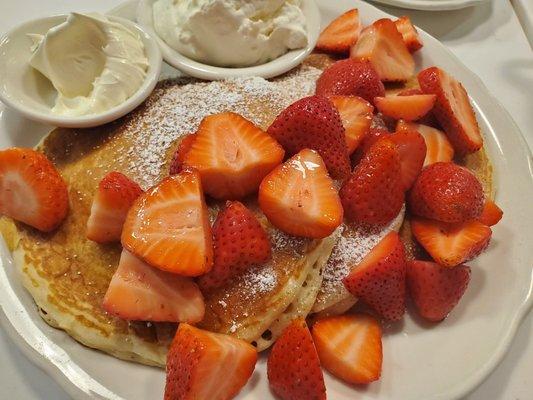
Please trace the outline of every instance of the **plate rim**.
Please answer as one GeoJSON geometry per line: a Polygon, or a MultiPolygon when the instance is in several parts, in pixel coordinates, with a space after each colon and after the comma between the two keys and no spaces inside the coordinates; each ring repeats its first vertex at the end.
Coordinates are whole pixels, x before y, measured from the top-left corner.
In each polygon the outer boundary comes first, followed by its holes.
{"type": "Polygon", "coordinates": [[[456,10],[473,6],[488,0],[442,0],[438,1],[432,0],[371,0],[371,1],[385,5],[408,9],[431,11],[441,11],[456,10]]]}
{"type": "MultiPolygon", "coordinates": [[[[4,290],[0,294],[0,325],[10,338],[31,362],[47,374],[72,397],[76,399],[88,399],[101,398],[118,400],[123,398],[112,393],[105,397],[91,390],[84,390],[74,383],[66,374],[61,367],[40,353],[38,349],[30,344],[23,333],[17,331],[5,309],[4,302],[12,295],[17,303],[22,304],[10,285],[5,285],[9,280],[4,267],[6,263],[12,263],[3,238],[0,234],[0,288],[4,290]],[[3,249],[7,251],[8,257],[2,257],[3,249]],[[10,293],[6,293],[5,288],[10,293]]],[[[519,307],[514,310],[510,324],[504,332],[498,345],[483,366],[461,383],[446,393],[446,398],[453,399],[459,399],[469,394],[483,382],[502,360],[509,349],[519,327],[528,313],[533,307],[533,268],[530,275],[529,288],[519,307]]],[[[524,157],[527,164],[527,177],[529,184],[533,189],[533,155],[532,150],[528,145],[522,132],[508,111],[489,90],[478,75],[465,65],[461,61],[450,49],[428,33],[419,29],[426,35],[424,39],[438,45],[453,61],[461,67],[464,71],[478,86],[485,96],[485,100],[502,112],[501,119],[513,128],[513,133],[521,144],[520,153],[520,158],[524,157]]],[[[138,2],[138,0],[126,0],[107,12],[111,14],[130,5],[138,2]]],[[[34,323],[34,319],[28,314],[22,316],[28,322],[34,323]]],[[[377,9],[382,13],[392,16],[384,11],[377,9]]],[[[371,4],[366,4],[370,7],[377,8],[371,4]]],[[[37,313],[34,318],[41,318],[37,313]]]]}

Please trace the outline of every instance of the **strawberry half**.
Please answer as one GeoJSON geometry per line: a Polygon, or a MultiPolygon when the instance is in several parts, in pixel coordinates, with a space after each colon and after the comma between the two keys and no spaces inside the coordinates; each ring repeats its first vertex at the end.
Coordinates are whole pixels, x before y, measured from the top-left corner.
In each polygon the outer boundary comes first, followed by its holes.
{"type": "Polygon", "coordinates": [[[478,179],[467,169],[450,162],[446,163],[440,162],[424,168],[416,180],[408,196],[409,208],[413,214],[442,222],[453,223],[460,223],[479,218],[482,212],[484,204],[484,195],[482,186],[478,179]]]}
{"type": "Polygon", "coordinates": [[[267,366],[268,378],[271,389],[281,400],[300,400],[305,399],[326,400],[326,389],[320,363],[311,334],[304,319],[295,319],[282,333],[274,345],[268,358],[267,366]]]}
{"type": "Polygon", "coordinates": [[[225,208],[219,212],[213,227],[214,259],[213,269],[199,279],[200,286],[205,290],[222,286],[233,277],[243,272],[253,265],[264,263],[271,257],[271,245],[267,234],[253,213],[238,201],[227,202],[225,208]]]}
{"type": "Polygon", "coordinates": [[[196,138],[184,158],[183,165],[195,168],[199,171],[204,192],[217,199],[236,199],[244,197],[256,191],[262,179],[276,166],[283,160],[284,152],[280,145],[266,133],[245,118],[235,113],[228,112],[204,117],[196,134],[196,138]]]}
{"type": "Polygon", "coordinates": [[[484,205],[483,211],[478,219],[480,222],[488,226],[492,226],[497,224],[503,216],[503,212],[496,204],[496,203],[489,199],[487,199],[484,205]]]}
{"type": "Polygon", "coordinates": [[[427,261],[415,261],[408,262],[407,267],[407,281],[408,289],[413,300],[420,315],[427,320],[437,322],[446,318],[451,311],[457,304],[467,289],[470,279],[471,272],[470,267],[464,265],[460,265],[453,268],[445,268],[436,263],[427,261]]]}
{"type": "Polygon", "coordinates": [[[196,138],[196,134],[186,134],[181,140],[175,153],[174,154],[170,165],[169,172],[170,175],[178,174],[182,169],[185,158],[187,154],[190,150],[196,138]]]}
{"type": "Polygon", "coordinates": [[[383,137],[390,136],[390,133],[387,129],[379,127],[371,127],[368,132],[363,138],[361,142],[351,157],[352,165],[357,165],[368,151],[377,141],[383,137]]]}
{"type": "Polygon", "coordinates": [[[342,179],[349,175],[350,167],[344,130],[339,113],[333,105],[327,98],[315,95],[301,99],[292,104],[280,113],[268,129],[268,133],[284,147],[288,154],[292,155],[306,148],[315,150],[319,153],[333,178],[342,179]]]}
{"type": "Polygon", "coordinates": [[[381,96],[385,96],[385,89],[378,74],[372,65],[368,62],[362,62],[351,59],[344,59],[336,62],[324,70],[316,82],[316,94],[323,96],[333,95],[350,96],[358,96],[372,103],[375,97],[381,96]]]}
{"type": "Polygon", "coordinates": [[[134,202],[143,192],[139,185],[120,172],[109,172],[99,183],[98,188],[93,200],[91,208],[91,212],[87,222],[87,239],[102,243],[120,241],[122,230],[128,211],[134,202]]]}
{"type": "Polygon", "coordinates": [[[435,128],[425,125],[407,122],[400,120],[396,128],[397,132],[406,131],[416,131],[421,134],[425,142],[427,149],[423,167],[439,162],[449,162],[453,160],[454,154],[454,150],[445,133],[435,128]]]}
{"type": "Polygon", "coordinates": [[[412,121],[420,119],[428,113],[433,107],[435,103],[436,97],[435,95],[420,94],[422,95],[403,95],[384,97],[377,97],[373,100],[376,107],[383,115],[395,119],[403,119],[407,121],[412,121]]]}
{"type": "Polygon", "coordinates": [[[156,269],[137,258],[126,250],[123,250],[118,267],[111,280],[103,301],[103,308],[109,313],[122,319],[163,322],[184,322],[195,323],[203,320],[205,308],[203,297],[197,285],[189,278],[182,277],[174,274],[156,269]]]}
{"type": "Polygon", "coordinates": [[[403,16],[394,21],[396,27],[402,36],[402,38],[408,50],[412,53],[418,50],[423,47],[423,43],[418,32],[408,16],[403,16]]]}
{"type": "Polygon", "coordinates": [[[438,264],[447,267],[454,267],[470,260],[476,257],[488,246],[492,233],[491,228],[478,221],[470,221],[463,224],[448,224],[421,218],[413,218],[411,221],[411,230],[416,239],[438,264]]]}
{"type": "Polygon", "coordinates": [[[380,379],[382,364],[382,332],[379,323],[371,316],[364,314],[344,315],[324,318],[315,323],[312,329],[312,334],[319,358],[323,367],[337,377],[353,384],[366,384],[380,379]]]}
{"type": "Polygon", "coordinates": [[[242,340],[226,335],[205,331],[182,322],[178,329],[168,352],[166,369],[167,373],[164,400],[228,400],[234,398],[246,384],[254,371],[257,360],[257,352],[254,347],[242,340]]]}
{"type": "Polygon", "coordinates": [[[404,247],[397,233],[393,231],[386,235],[362,260],[343,281],[347,290],[355,296],[360,298],[386,319],[396,321],[402,319],[405,309],[405,284],[406,264],[404,247]]]}
{"type": "Polygon", "coordinates": [[[400,157],[395,144],[386,139],[382,139],[371,147],[360,163],[356,167],[350,178],[343,185],[339,193],[346,217],[350,222],[382,225],[391,221],[399,212],[404,201],[404,192],[402,184],[400,157]]]}
{"type": "Polygon", "coordinates": [[[359,17],[359,13],[357,9],[351,9],[341,15],[331,22],[321,33],[316,44],[316,50],[331,53],[348,53],[352,45],[356,43],[362,27],[359,17]]]}
{"type": "Polygon", "coordinates": [[[122,243],[125,248],[149,264],[163,270],[186,276],[198,276],[207,272],[211,269],[213,257],[212,238],[207,208],[204,200],[199,173],[194,170],[185,170],[178,174],[167,177],[157,185],[140,196],[129,210],[122,232],[122,243]]]}
{"type": "Polygon", "coordinates": [[[399,131],[389,136],[388,139],[395,143],[400,157],[401,169],[401,177],[404,190],[408,190],[421,172],[426,154],[426,145],[422,136],[416,131],[399,131]]]}
{"type": "Polygon", "coordinates": [[[476,118],[475,113],[471,104],[467,93],[462,84],[444,71],[436,67],[431,67],[421,71],[418,75],[418,80],[421,88],[425,93],[434,94],[438,97],[432,112],[446,133],[455,150],[458,154],[463,155],[477,151],[483,146],[483,139],[476,118]]]}
{"type": "Polygon", "coordinates": [[[340,115],[345,132],[346,142],[349,155],[353,153],[367,134],[370,128],[372,121],[374,107],[364,99],[356,96],[330,96],[329,99],[337,109],[340,115]]]}
{"type": "Polygon", "coordinates": [[[11,148],[0,152],[0,213],[13,219],[24,223],[44,232],[49,232],[54,230],[60,225],[67,215],[69,207],[68,200],[68,190],[66,184],[53,164],[45,155],[31,149],[17,148],[11,148]]]}
{"type": "Polygon", "coordinates": [[[389,19],[379,19],[363,30],[357,42],[352,48],[350,52],[350,57],[356,60],[363,61],[369,61],[375,69],[382,81],[407,81],[413,76],[415,67],[414,59],[408,50],[395,24],[389,19]]]}
{"type": "Polygon", "coordinates": [[[258,201],[261,209],[273,225],[285,232],[292,235],[313,238],[323,238],[328,236],[341,224],[343,216],[343,209],[338,195],[333,183],[319,154],[312,150],[304,149],[269,174],[260,185],[258,201]]]}

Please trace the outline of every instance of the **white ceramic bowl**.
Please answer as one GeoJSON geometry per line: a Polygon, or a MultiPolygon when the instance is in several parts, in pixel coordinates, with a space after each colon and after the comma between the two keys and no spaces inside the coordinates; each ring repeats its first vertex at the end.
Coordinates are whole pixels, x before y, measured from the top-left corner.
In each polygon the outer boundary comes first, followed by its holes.
{"type": "Polygon", "coordinates": [[[44,34],[52,27],[64,22],[68,16],[64,14],[30,21],[19,26],[8,33],[0,40],[0,92],[0,100],[10,107],[16,110],[28,118],[51,126],[78,128],[92,127],[104,124],[120,118],[141,104],[153,90],[158,80],[162,62],[161,52],[155,38],[133,22],[117,17],[108,17],[113,21],[118,22],[137,32],[143,41],[149,63],[147,75],[142,85],[129,99],[105,112],[73,117],[54,114],[52,110],[56,95],[56,91],[48,80],[41,74],[29,65],[28,61],[31,55],[30,47],[32,43],[26,34],[31,33],[44,34]]]}
{"type": "Polygon", "coordinates": [[[181,54],[172,48],[162,39],[155,32],[153,20],[153,3],[157,0],[140,0],[137,12],[137,21],[151,34],[156,37],[165,61],[169,64],[188,75],[198,78],[208,80],[218,80],[227,78],[249,76],[259,76],[265,78],[269,78],[283,74],[301,63],[304,59],[314,48],[320,32],[320,12],[314,0],[302,0],[302,9],[307,20],[308,44],[306,48],[293,50],[269,62],[256,66],[240,68],[226,68],[213,66],[195,61],[181,54]]]}

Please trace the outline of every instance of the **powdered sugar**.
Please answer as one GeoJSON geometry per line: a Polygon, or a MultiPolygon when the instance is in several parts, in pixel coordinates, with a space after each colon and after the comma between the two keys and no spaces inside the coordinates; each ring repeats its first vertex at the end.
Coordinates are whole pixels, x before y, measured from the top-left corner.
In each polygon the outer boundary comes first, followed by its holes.
{"type": "Polygon", "coordinates": [[[265,293],[271,291],[277,285],[277,280],[275,272],[270,264],[266,264],[266,265],[251,269],[247,271],[243,277],[243,280],[248,289],[250,289],[245,292],[252,294],[265,293]]]}

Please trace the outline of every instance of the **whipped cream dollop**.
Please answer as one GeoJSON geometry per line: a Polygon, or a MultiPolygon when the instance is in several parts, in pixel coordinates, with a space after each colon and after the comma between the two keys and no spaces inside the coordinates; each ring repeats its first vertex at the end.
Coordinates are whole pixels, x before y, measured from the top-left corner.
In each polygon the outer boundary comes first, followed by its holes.
{"type": "Polygon", "coordinates": [[[102,112],[120,104],[132,96],[144,82],[148,67],[148,62],[143,43],[139,35],[122,24],[111,21],[103,15],[71,13],[65,22],[50,29],[44,36],[35,34],[30,35],[34,43],[32,49],[33,53],[29,61],[30,65],[49,79],[57,92],[57,97],[52,111],[57,114],[68,116],[78,116],[102,112]]]}
{"type": "Polygon", "coordinates": [[[301,0],[157,0],[153,5],[154,26],[157,33],[168,45],[180,53],[192,59],[209,65],[229,67],[244,67],[262,64],[278,57],[290,50],[305,47],[308,42],[305,16],[301,8],[301,0]]]}

